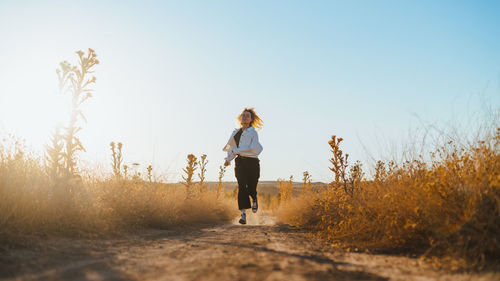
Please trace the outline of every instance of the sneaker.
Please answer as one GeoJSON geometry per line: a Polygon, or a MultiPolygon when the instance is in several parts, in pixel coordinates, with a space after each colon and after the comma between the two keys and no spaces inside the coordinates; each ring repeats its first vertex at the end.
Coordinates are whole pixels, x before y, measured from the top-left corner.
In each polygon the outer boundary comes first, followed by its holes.
{"type": "Polygon", "coordinates": [[[257,199],[253,199],[252,208],[252,212],[255,213],[257,212],[258,208],[258,206],[257,199]]]}
{"type": "Polygon", "coordinates": [[[241,217],[239,221],[240,224],[246,224],[246,214],[241,214],[241,217]]]}

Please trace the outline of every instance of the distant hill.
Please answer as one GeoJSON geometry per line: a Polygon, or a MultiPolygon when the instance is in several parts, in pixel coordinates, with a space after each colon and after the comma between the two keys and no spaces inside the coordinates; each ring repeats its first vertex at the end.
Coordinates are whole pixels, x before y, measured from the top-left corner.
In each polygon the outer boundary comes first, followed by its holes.
{"type": "MultiPolygon", "coordinates": [[[[263,194],[268,194],[272,196],[278,196],[279,194],[277,181],[259,181],[257,188],[258,193],[263,194]]],[[[237,181],[231,181],[229,182],[223,182],[226,191],[233,191],[237,186],[237,181]]],[[[300,193],[303,183],[301,182],[293,182],[293,193],[300,193]]],[[[217,186],[218,182],[209,181],[204,183],[208,186],[209,190],[215,190],[216,186],[217,186]]],[[[327,184],[320,182],[312,182],[311,184],[313,188],[321,188],[327,184]]],[[[168,185],[177,185],[182,183],[173,183],[168,185]]]]}

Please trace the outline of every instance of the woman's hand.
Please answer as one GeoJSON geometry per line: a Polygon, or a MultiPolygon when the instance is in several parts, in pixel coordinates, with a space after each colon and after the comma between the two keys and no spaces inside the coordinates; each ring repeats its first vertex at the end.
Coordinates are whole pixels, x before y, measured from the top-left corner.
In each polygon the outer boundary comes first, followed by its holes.
{"type": "Polygon", "coordinates": [[[226,160],[224,164],[225,168],[226,167],[230,165],[230,162],[226,160]]]}

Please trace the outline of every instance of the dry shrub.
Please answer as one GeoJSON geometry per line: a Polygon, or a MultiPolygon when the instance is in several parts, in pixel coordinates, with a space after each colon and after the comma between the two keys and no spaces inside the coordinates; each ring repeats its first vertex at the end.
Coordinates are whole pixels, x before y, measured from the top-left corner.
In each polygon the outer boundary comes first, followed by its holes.
{"type": "Polygon", "coordinates": [[[268,193],[259,193],[258,195],[259,205],[259,209],[273,212],[278,209],[279,205],[279,200],[280,200],[278,196],[274,196],[268,193]]]}
{"type": "Polygon", "coordinates": [[[290,201],[291,201],[293,193],[293,176],[290,176],[289,180],[278,179],[277,182],[278,189],[279,193],[279,200],[280,204],[285,205],[290,201]]]}
{"type": "Polygon", "coordinates": [[[156,183],[147,183],[140,181],[110,181],[97,184],[97,189],[102,191],[101,200],[101,204],[108,207],[107,212],[102,216],[115,225],[123,227],[138,227],[167,228],[181,225],[200,224],[213,224],[229,221],[237,215],[235,206],[233,201],[221,198],[217,199],[217,194],[214,192],[200,192],[196,193],[190,198],[186,199],[186,187],[180,184],[172,187],[156,183]]]}
{"type": "Polygon", "coordinates": [[[443,256],[462,261],[462,266],[480,268],[488,264],[493,264],[499,260],[500,246],[500,213],[500,128],[494,135],[469,147],[461,147],[450,142],[433,153],[429,162],[420,159],[399,164],[379,162],[375,171],[376,179],[362,182],[352,194],[345,192],[341,184],[332,183],[316,194],[310,193],[282,207],[279,219],[287,223],[312,230],[330,241],[349,247],[365,248],[387,251],[407,251],[418,253],[428,250],[427,256],[443,256]]]}
{"type": "Polygon", "coordinates": [[[426,252],[426,258],[432,260],[439,256],[440,259],[439,264],[444,263],[454,269],[465,268],[472,268],[481,269],[487,266],[494,265],[495,261],[498,269],[498,262],[500,258],[500,193],[497,188],[496,194],[489,194],[490,192],[486,191],[481,198],[473,215],[456,231],[445,238],[438,241],[426,252]]]}
{"type": "Polygon", "coordinates": [[[321,203],[322,201],[321,196],[324,194],[322,193],[310,191],[305,191],[303,196],[298,197],[293,200],[290,204],[284,205],[280,205],[278,211],[278,217],[280,221],[285,222],[291,225],[299,226],[305,228],[314,229],[321,221],[321,203]]]}
{"type": "Polygon", "coordinates": [[[0,143],[0,249],[14,242],[23,242],[27,235],[43,236],[50,235],[91,236],[147,227],[162,228],[199,224],[214,224],[229,221],[236,216],[234,202],[224,198],[217,199],[215,192],[200,193],[190,199],[185,198],[186,191],[184,186],[167,187],[165,184],[149,182],[142,180],[104,180],[76,177],[69,181],[55,182],[51,179],[42,159],[32,154],[27,154],[22,142],[14,138],[9,138],[0,143]]]}
{"type": "Polygon", "coordinates": [[[89,208],[88,217],[94,217],[93,208],[89,207],[93,204],[82,194],[83,190],[77,188],[81,183],[76,182],[72,183],[72,188],[52,183],[44,168],[40,163],[41,159],[33,155],[25,155],[23,145],[16,139],[5,140],[0,146],[0,199],[0,236],[5,237],[20,234],[50,233],[57,232],[61,233],[72,232],[76,229],[90,228],[94,221],[81,219],[81,208],[89,208]],[[81,200],[74,200],[77,196],[81,200]]]}

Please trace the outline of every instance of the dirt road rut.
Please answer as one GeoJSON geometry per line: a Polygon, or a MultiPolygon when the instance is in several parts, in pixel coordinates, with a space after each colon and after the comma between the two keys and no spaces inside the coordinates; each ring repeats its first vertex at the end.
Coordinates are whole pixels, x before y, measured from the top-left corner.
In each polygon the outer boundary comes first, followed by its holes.
{"type": "Polygon", "coordinates": [[[294,228],[275,224],[272,217],[249,215],[249,225],[242,226],[236,224],[237,218],[233,224],[199,229],[185,229],[181,231],[151,231],[136,235],[127,235],[119,239],[53,239],[42,242],[43,246],[34,250],[18,250],[9,252],[8,256],[3,258],[1,276],[2,280],[409,280],[500,280],[500,275],[496,274],[467,275],[463,274],[450,274],[433,270],[420,260],[411,258],[336,251],[323,243],[294,228]]]}

